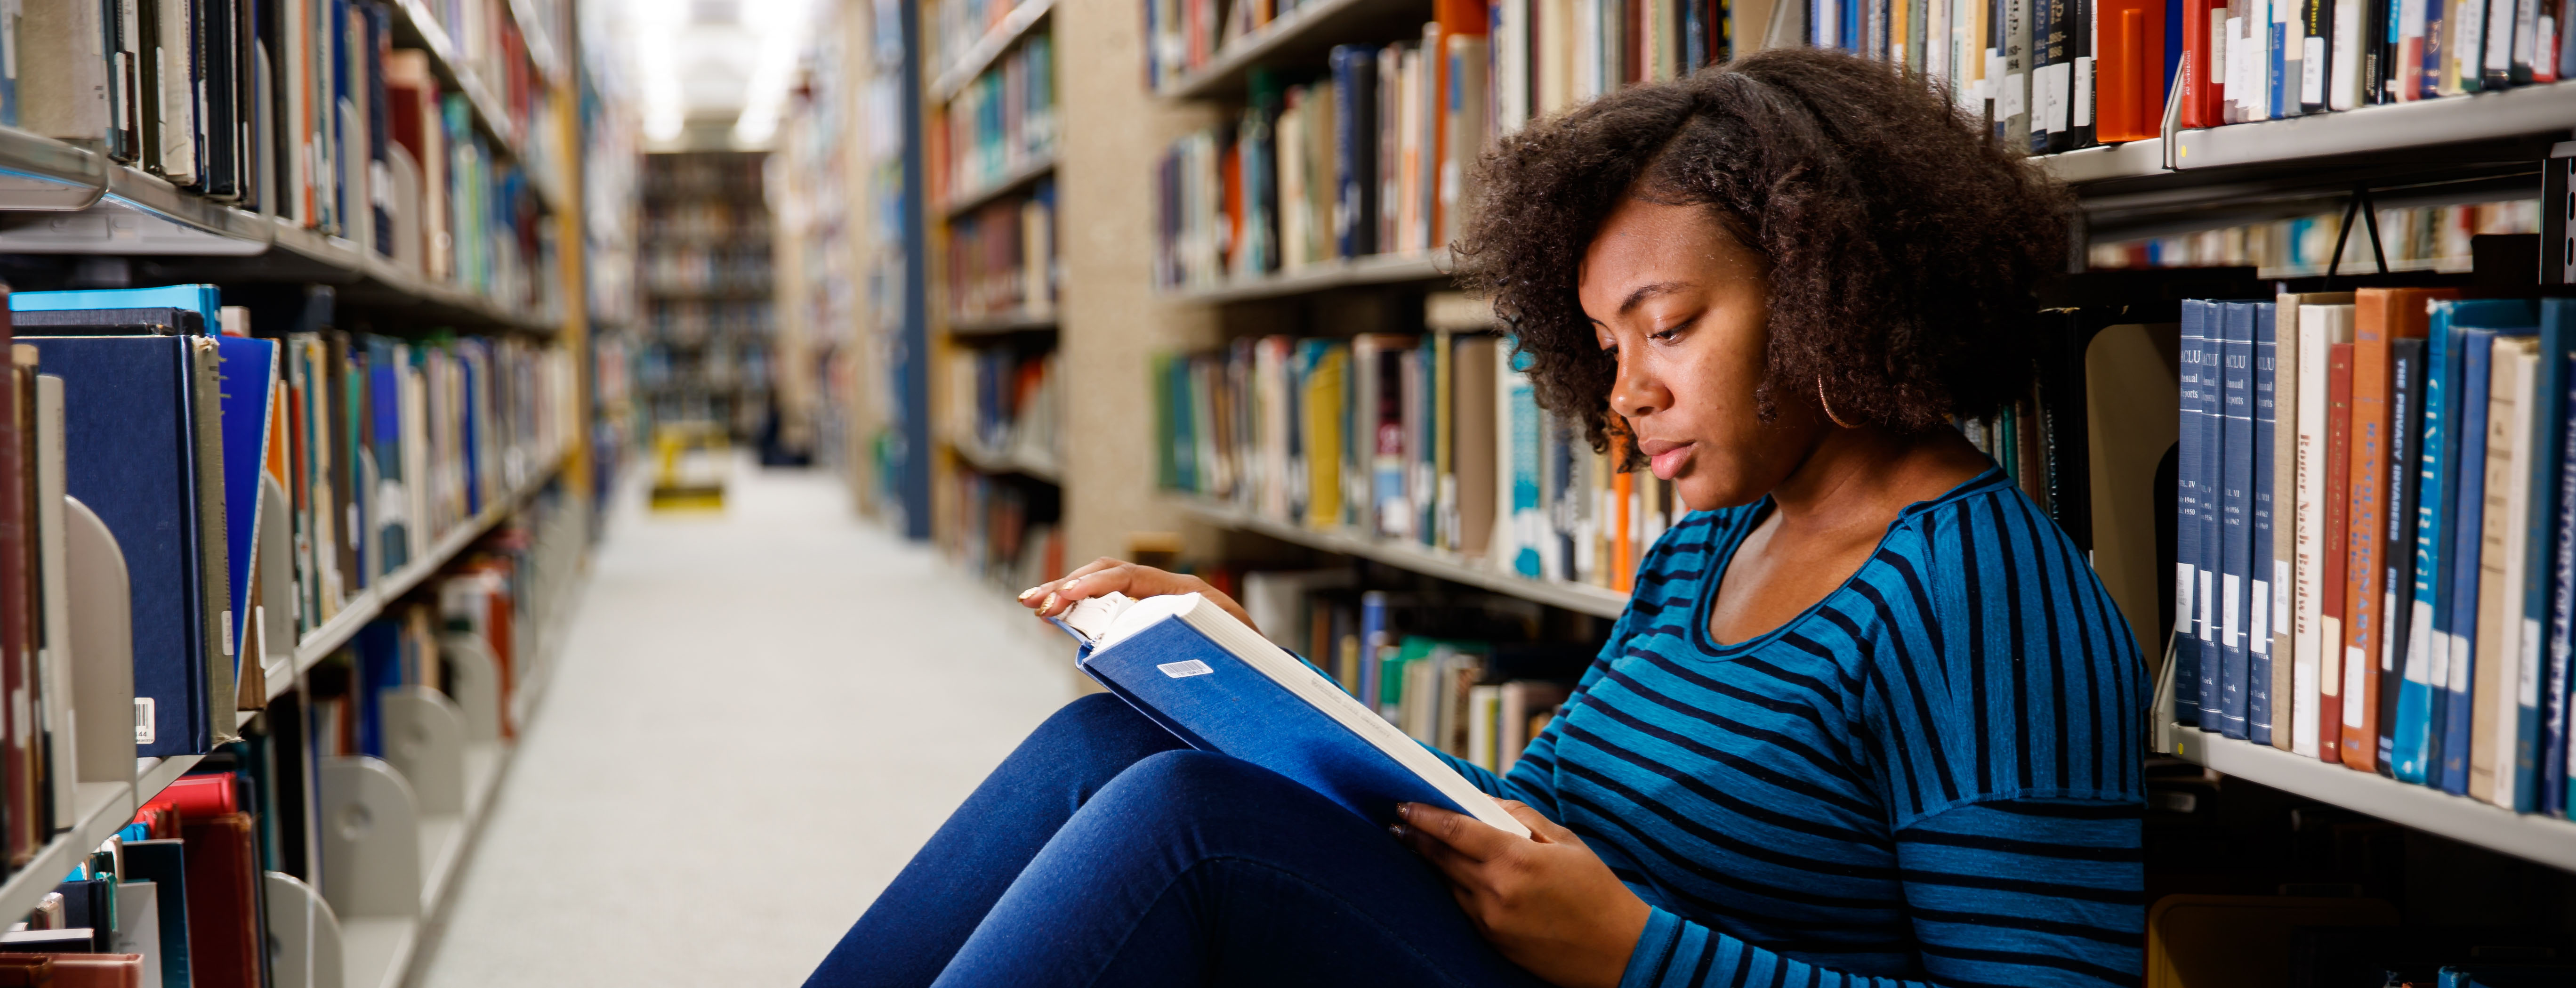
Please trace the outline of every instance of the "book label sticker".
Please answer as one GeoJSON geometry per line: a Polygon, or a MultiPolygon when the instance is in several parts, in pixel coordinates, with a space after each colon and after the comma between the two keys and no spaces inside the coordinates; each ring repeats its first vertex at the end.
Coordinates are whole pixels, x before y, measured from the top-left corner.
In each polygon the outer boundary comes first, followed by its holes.
{"type": "Polygon", "coordinates": [[[153,744],[156,736],[155,721],[155,710],[156,700],[152,697],[136,697],[134,701],[135,707],[135,736],[137,744],[153,744]]]}
{"type": "Polygon", "coordinates": [[[1212,674],[1214,670],[1207,664],[1200,660],[1194,659],[1158,665],[1157,669],[1170,678],[1184,678],[1212,674]]]}

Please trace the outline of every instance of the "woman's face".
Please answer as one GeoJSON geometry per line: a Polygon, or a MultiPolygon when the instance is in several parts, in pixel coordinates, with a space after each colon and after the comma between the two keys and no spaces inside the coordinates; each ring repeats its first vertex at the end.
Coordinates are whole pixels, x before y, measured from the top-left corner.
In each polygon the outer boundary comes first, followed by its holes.
{"type": "Polygon", "coordinates": [[[1586,251],[1579,274],[1578,297],[1603,349],[1616,357],[1617,373],[1609,400],[1612,410],[1625,417],[1655,475],[1675,482],[1681,501],[1694,511],[1748,504],[1773,490],[1795,470],[1824,428],[1810,403],[1793,394],[1778,395],[1779,415],[1772,423],[1761,422],[1754,395],[1766,372],[1768,267],[1765,257],[1736,240],[1704,206],[1663,204],[1630,197],[1614,210],[1586,251]]]}

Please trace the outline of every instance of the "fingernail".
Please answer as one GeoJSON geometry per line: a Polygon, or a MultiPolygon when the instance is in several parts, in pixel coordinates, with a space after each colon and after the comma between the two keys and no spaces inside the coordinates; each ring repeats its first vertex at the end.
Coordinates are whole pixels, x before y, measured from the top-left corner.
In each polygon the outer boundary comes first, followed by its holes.
{"type": "Polygon", "coordinates": [[[1042,603],[1039,609],[1042,613],[1050,610],[1054,608],[1058,600],[1058,594],[1050,593],[1042,603]]]}
{"type": "Polygon", "coordinates": [[[1396,810],[1400,818],[1408,820],[1413,803],[1405,802],[1401,802],[1396,805],[1396,810]]]}
{"type": "Polygon", "coordinates": [[[1407,835],[1407,828],[1401,824],[1394,824],[1387,828],[1390,834],[1397,839],[1404,839],[1407,835]]]}
{"type": "Polygon", "coordinates": [[[1081,582],[1081,578],[1066,581],[1060,588],[1063,591],[1071,591],[1081,582]]]}
{"type": "Polygon", "coordinates": [[[1032,587],[1018,594],[1017,599],[1024,602],[1039,593],[1042,587],[1032,587]]]}

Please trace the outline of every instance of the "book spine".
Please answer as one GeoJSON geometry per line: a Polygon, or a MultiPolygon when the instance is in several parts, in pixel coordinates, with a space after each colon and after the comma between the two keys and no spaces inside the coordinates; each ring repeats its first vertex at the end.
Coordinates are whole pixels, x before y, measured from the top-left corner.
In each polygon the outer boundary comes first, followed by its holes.
{"type": "MultiPolygon", "coordinates": [[[[2545,690],[2547,703],[2539,799],[2539,811],[2554,816],[2567,816],[2568,799],[2569,746],[2576,743],[2576,733],[2569,730],[2571,698],[2571,638],[2576,638],[2576,457],[2562,457],[2558,463],[2552,562],[2553,579],[2545,690]]],[[[2560,365],[2560,401],[2576,407],[2576,399],[2566,392],[2576,391],[2576,354],[2553,357],[2560,365]]],[[[2558,439],[2562,451],[2576,448],[2576,416],[2564,421],[2558,439]]],[[[2553,309],[2563,303],[2547,302],[2553,309]]]]}
{"type": "Polygon", "coordinates": [[[2176,693],[2175,722],[2188,725],[2201,724],[2200,669],[2202,664],[2201,519],[2211,501],[2205,465],[2209,437],[2201,427],[2209,320],[2215,306],[2207,301],[2187,300],[2183,303],[2179,352],[2179,410],[2177,463],[2175,624],[2173,632],[2176,693]]]}
{"type": "Polygon", "coordinates": [[[2384,564],[2382,619],[2377,676],[2375,766],[2382,775],[2392,775],[2396,713],[2401,692],[2403,660],[2410,641],[2414,574],[2417,474],[2419,469],[2424,367],[2424,341],[2408,339],[2391,342],[2390,433],[2387,491],[2389,523],[2383,553],[2384,564]]]}
{"type": "Polygon", "coordinates": [[[2329,348],[2326,499],[2326,564],[2317,681],[2316,757],[2328,762],[2339,762],[2342,721],[2342,671],[2349,586],[2346,577],[2350,506],[2351,386],[2354,344],[2335,343],[2329,348]]]}
{"type": "Polygon", "coordinates": [[[2447,642],[2450,661],[2436,697],[2439,787],[2455,795],[2467,795],[2473,700],[2471,689],[2476,656],[2485,500],[2488,420],[2491,400],[2493,332],[2470,329],[2462,337],[2462,398],[2454,471],[2457,477],[2456,526],[2453,541],[2453,616],[2447,642]]]}
{"type": "MultiPolygon", "coordinates": [[[[2513,739],[2514,811],[2541,811],[2549,760],[2544,753],[2556,739],[2556,685],[2564,678],[2557,659],[2564,645],[2552,616],[2563,554],[2539,550],[2526,561],[2524,596],[2520,609],[2522,623],[2519,734],[2513,739]]],[[[2572,313],[2564,301],[2550,300],[2543,302],[2539,344],[2533,375],[2531,457],[2528,463],[2528,499],[2521,537],[2528,548],[2555,547],[2558,523],[2560,462],[2568,449],[2559,424],[2566,419],[2568,407],[2564,400],[2572,332],[2566,321],[2572,313]]]]}
{"type": "MultiPolygon", "coordinates": [[[[2248,674],[2247,640],[2253,539],[2251,490],[2255,455],[2253,401],[2253,303],[2230,303],[2227,307],[2225,338],[2222,348],[2221,395],[2224,434],[2219,444],[2224,456],[2220,484],[2221,557],[2220,561],[2221,659],[2216,678],[2216,701],[2220,714],[2219,729],[2225,736],[2241,739],[2248,737],[2245,688],[2248,674]]],[[[2203,668],[2204,681],[2212,670],[2203,668]]]]}
{"type": "Polygon", "coordinates": [[[2528,335],[2495,340],[2492,355],[2485,512],[2481,540],[2481,593],[2471,707],[2470,796],[2508,808],[2514,803],[2513,740],[2519,736],[2522,613],[2528,542],[2523,537],[2527,520],[2533,374],[2538,342],[2528,335]]]}
{"type": "Polygon", "coordinates": [[[2366,293],[2356,319],[2351,385],[2351,412],[2346,545],[2344,645],[2341,691],[2343,716],[2339,734],[2340,759],[2346,767],[2362,771],[2375,771],[2376,740],[2374,678],[2380,622],[2381,552],[2386,524],[2383,484],[2386,474],[2389,374],[2387,364],[2391,331],[2386,306],[2366,293]]]}
{"type": "Polygon", "coordinates": [[[2422,785],[2432,778],[2431,732],[2435,687],[2447,665],[2448,531],[2451,518],[2451,438],[2457,428],[2457,347],[2450,327],[2451,303],[2438,300],[2430,304],[2417,491],[2415,553],[2412,612],[2393,742],[2395,778],[2422,785]]]}
{"type": "Polygon", "coordinates": [[[2251,542],[2249,564],[2247,667],[2244,681],[2246,738],[2254,743],[2268,745],[2272,742],[2272,676],[2276,589],[2281,585],[2275,574],[2276,478],[2274,449],[2277,423],[2277,362],[2276,309],[2273,303],[2255,303],[2253,309],[2252,427],[2251,542]]]}
{"type": "Polygon", "coordinates": [[[2302,0],[2298,22],[2300,75],[2295,82],[2298,87],[2297,111],[2303,113],[2325,112],[2331,101],[2329,86],[2332,74],[2329,58],[2344,0],[2302,0]]]}
{"type": "Polygon", "coordinates": [[[2270,745],[2286,751],[2290,747],[2295,693],[2293,686],[2297,638],[2299,538],[2307,498],[2300,489],[2305,477],[2299,427],[2303,395],[2301,388],[2304,369],[2299,359],[2298,304],[2288,295],[2275,304],[2275,365],[2272,369],[2274,424],[2272,432],[2272,551],[2273,640],[2269,651],[2271,672],[2267,688],[2269,720],[2266,726],[2270,745]]]}
{"type": "Polygon", "coordinates": [[[2326,540],[2326,450],[2331,439],[2325,422],[2332,410],[2326,386],[2333,335],[2322,304],[2300,304],[2298,311],[2298,584],[2293,590],[2294,625],[2290,637],[2290,752],[2316,759],[2316,675],[2326,635],[2326,572],[2329,568],[2329,544],[2326,540]]]}
{"type": "Polygon", "coordinates": [[[1387,621],[1387,595],[1381,591],[1370,591],[1362,594],[1359,615],[1359,653],[1357,667],[1360,689],[1360,699],[1365,706],[1393,719],[1393,715],[1381,701],[1386,695],[1381,674],[1384,650],[1390,636],[1387,621]]]}

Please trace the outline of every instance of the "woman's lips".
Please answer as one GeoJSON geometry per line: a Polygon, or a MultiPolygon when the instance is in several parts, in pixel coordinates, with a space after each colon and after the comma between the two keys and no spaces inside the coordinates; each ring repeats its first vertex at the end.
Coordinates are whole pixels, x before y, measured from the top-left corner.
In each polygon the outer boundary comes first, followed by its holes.
{"type": "Polygon", "coordinates": [[[1695,443],[1649,440],[1641,444],[1640,449],[1648,456],[1650,468],[1656,477],[1668,481],[1675,478],[1695,447],[1695,443]]]}

